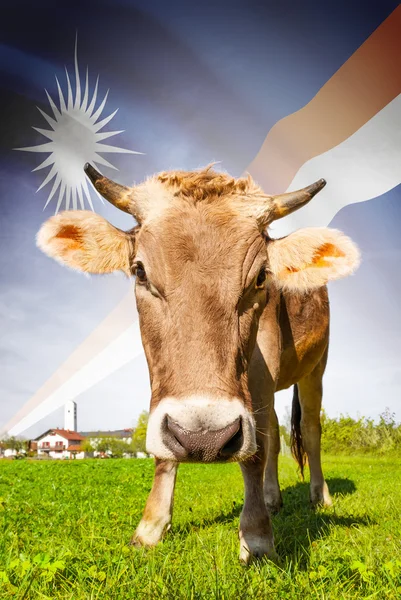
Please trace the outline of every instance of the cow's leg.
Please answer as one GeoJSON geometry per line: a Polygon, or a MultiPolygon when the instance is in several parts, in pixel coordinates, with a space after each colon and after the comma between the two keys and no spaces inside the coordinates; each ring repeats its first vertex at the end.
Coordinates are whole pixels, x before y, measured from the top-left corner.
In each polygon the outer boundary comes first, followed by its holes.
{"type": "Polygon", "coordinates": [[[310,499],[313,506],[318,505],[331,506],[332,502],[327,485],[324,479],[321,464],[321,428],[320,415],[322,399],[322,380],[325,363],[325,359],[307,376],[298,382],[299,398],[301,409],[301,425],[302,443],[307,454],[310,471],[310,499]]]}
{"type": "MultiPolygon", "coordinates": [[[[248,564],[253,556],[258,557],[265,555],[272,559],[276,558],[271,520],[264,496],[264,478],[267,460],[267,456],[270,451],[274,457],[274,446],[268,444],[271,415],[274,421],[274,392],[279,371],[281,346],[281,337],[277,317],[278,304],[280,296],[278,291],[273,286],[270,291],[270,298],[260,320],[257,342],[249,366],[249,389],[252,399],[252,406],[256,427],[257,452],[253,457],[241,464],[241,468],[244,480],[245,492],[244,504],[240,519],[240,560],[248,564]]],[[[279,493],[277,477],[276,475],[277,487],[275,491],[275,500],[279,493]]],[[[271,459],[269,466],[275,464],[271,459]]]]}
{"type": "Polygon", "coordinates": [[[175,483],[178,464],[176,462],[156,459],[154,480],[150,494],[148,498],[142,518],[138,525],[130,544],[138,546],[154,546],[161,540],[164,533],[168,528],[171,523],[175,483]]]}
{"type": "Polygon", "coordinates": [[[257,440],[258,444],[258,451],[254,456],[241,464],[241,468],[244,480],[245,490],[245,496],[243,509],[240,518],[239,539],[240,537],[240,560],[248,565],[252,557],[261,557],[265,555],[271,558],[275,558],[274,541],[271,520],[265,503],[263,491],[263,482],[266,459],[266,434],[258,430],[257,440]]]}
{"type": "Polygon", "coordinates": [[[276,413],[274,407],[272,407],[270,414],[268,429],[267,450],[267,464],[265,473],[264,488],[264,497],[267,508],[272,512],[278,512],[282,506],[283,503],[278,480],[278,458],[280,450],[280,446],[279,425],[276,413]]]}

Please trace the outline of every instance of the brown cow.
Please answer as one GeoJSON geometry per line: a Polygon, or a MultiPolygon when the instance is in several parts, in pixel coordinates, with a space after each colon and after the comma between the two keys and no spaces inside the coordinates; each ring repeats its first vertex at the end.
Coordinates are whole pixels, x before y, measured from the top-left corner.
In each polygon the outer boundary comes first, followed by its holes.
{"type": "Polygon", "coordinates": [[[282,506],[277,467],[279,448],[278,422],[274,409],[274,391],[295,385],[293,408],[293,450],[302,470],[306,451],[311,474],[311,503],[330,505],[331,499],[322,473],[320,457],[320,416],[323,375],[327,357],[329,333],[329,307],[326,282],[352,273],[359,263],[359,253],[355,245],[339,231],[323,228],[303,229],[275,241],[266,233],[270,223],[305,205],[325,184],[324,179],[300,191],[269,197],[249,178],[236,179],[208,168],[196,172],[164,172],[133,188],[116,185],[87,164],[84,169],[97,190],[111,203],[134,216],[140,225],[129,232],[118,230],[97,214],[85,211],[64,212],[47,220],[38,234],[38,245],[44,252],[68,266],[90,273],[107,273],[122,269],[128,276],[136,273],[136,295],[142,338],[150,373],[151,399],[146,449],[156,457],[156,478],[132,543],[152,546],[158,542],[171,521],[176,471],[179,462],[240,462],[245,485],[245,500],[240,519],[240,559],[247,563],[252,556],[274,555],[274,542],[269,512],[282,506]]]}

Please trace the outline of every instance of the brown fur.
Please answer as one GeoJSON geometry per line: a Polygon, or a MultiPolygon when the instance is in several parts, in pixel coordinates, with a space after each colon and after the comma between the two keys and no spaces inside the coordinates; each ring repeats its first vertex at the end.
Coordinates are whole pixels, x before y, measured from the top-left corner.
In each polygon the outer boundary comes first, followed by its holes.
{"type": "Polygon", "coordinates": [[[67,224],[69,225],[61,226],[54,238],[60,238],[66,240],[69,245],[71,249],[78,249],[82,243],[82,239],[81,230],[73,225],[67,224]]]}
{"type": "Polygon", "coordinates": [[[151,374],[152,396],[152,408],[156,406],[160,399],[167,396],[182,397],[190,393],[195,394],[214,389],[218,394],[244,398],[245,403],[251,404],[246,382],[246,366],[242,361],[238,352],[238,336],[243,331],[244,342],[252,326],[257,326],[251,315],[261,310],[253,307],[258,296],[262,306],[265,301],[263,293],[240,298],[247,275],[255,277],[257,272],[251,270],[255,255],[262,253],[258,263],[259,269],[266,257],[263,240],[254,224],[236,219],[229,209],[222,211],[219,206],[203,205],[196,207],[185,205],[170,210],[161,216],[157,224],[144,225],[138,237],[138,257],[146,266],[148,277],[152,284],[168,302],[170,319],[163,318],[159,299],[142,286],[136,288],[137,301],[144,346],[151,374]],[[162,237],[165,242],[160,245],[154,244],[154,238],[162,237]],[[241,311],[237,318],[235,309],[239,302],[241,311]],[[215,364],[218,368],[210,370],[210,364],[215,364]],[[160,342],[168,338],[169,344],[160,342]]]}
{"type": "MultiPolygon", "coordinates": [[[[133,209],[141,227],[133,232],[121,232],[99,216],[81,211],[63,213],[49,220],[38,233],[38,244],[45,252],[71,266],[87,272],[109,272],[119,269],[129,274],[136,263],[143,263],[148,280],[136,283],[136,295],[143,343],[150,373],[152,412],[163,398],[185,399],[190,395],[237,398],[255,415],[257,453],[242,464],[245,484],[245,503],[240,522],[241,557],[274,552],[268,509],[279,508],[281,499],[277,476],[278,426],[274,410],[274,392],[298,383],[300,412],[295,423],[302,434],[311,470],[311,497],[313,502],[330,501],[321,470],[319,417],[322,391],[321,382],[327,358],[329,330],[329,309],[326,282],[352,273],[359,261],[358,249],[340,232],[323,228],[304,229],[279,240],[271,240],[263,230],[272,210],[272,198],[264,194],[251,178],[236,179],[209,169],[193,172],[175,171],[154,176],[130,192],[133,209]],[[256,284],[261,269],[269,275],[261,286],[256,284]]],[[[170,520],[175,474],[169,461],[158,461],[154,485],[134,543],[153,545],[170,520]]]]}
{"type": "Polygon", "coordinates": [[[264,195],[261,188],[255,184],[251,177],[236,179],[224,173],[216,173],[210,165],[204,169],[197,171],[188,172],[184,171],[162,172],[157,177],[158,181],[172,188],[175,195],[183,199],[184,198],[192,203],[208,200],[215,202],[217,198],[232,196],[237,195],[242,196],[254,194],[264,195]]]}

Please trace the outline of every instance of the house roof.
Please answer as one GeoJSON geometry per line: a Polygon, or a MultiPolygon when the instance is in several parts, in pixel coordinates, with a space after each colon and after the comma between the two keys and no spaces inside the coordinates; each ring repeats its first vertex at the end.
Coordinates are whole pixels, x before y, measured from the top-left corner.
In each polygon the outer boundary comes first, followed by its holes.
{"type": "Polygon", "coordinates": [[[60,435],[62,437],[67,440],[76,441],[82,441],[86,438],[77,432],[69,430],[54,428],[48,430],[36,438],[35,439],[34,441],[38,441],[40,440],[47,435],[52,433],[60,435]]]}
{"type": "Polygon", "coordinates": [[[80,452],[82,451],[82,447],[79,445],[70,445],[66,450],[74,452],[80,452]]]}

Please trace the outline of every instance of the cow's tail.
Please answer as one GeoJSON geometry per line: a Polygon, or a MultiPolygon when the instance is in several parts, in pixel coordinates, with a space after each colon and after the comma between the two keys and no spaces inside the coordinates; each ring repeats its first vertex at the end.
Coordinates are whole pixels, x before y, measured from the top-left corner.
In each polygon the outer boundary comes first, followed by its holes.
{"type": "Polygon", "coordinates": [[[291,423],[291,451],[293,456],[298,463],[302,480],[304,480],[304,467],[306,463],[306,454],[303,445],[301,430],[301,407],[299,397],[298,385],[296,383],[294,386],[292,406],[291,423]]]}

